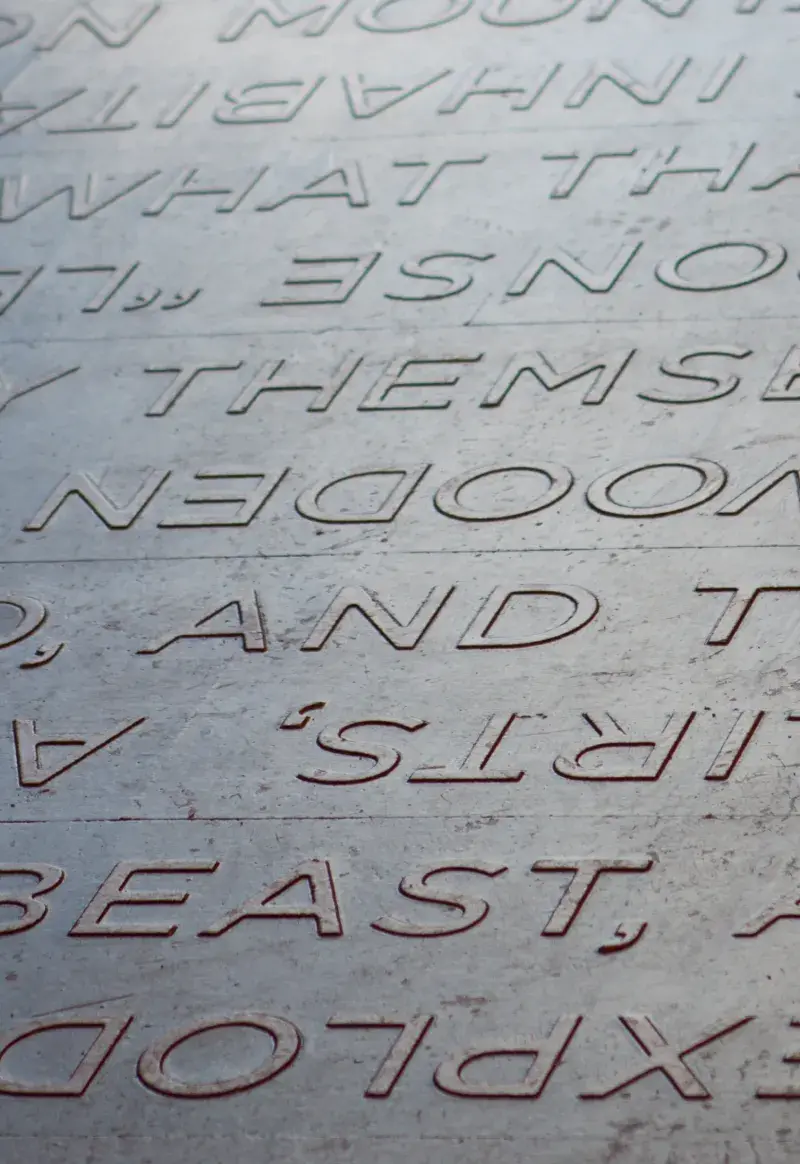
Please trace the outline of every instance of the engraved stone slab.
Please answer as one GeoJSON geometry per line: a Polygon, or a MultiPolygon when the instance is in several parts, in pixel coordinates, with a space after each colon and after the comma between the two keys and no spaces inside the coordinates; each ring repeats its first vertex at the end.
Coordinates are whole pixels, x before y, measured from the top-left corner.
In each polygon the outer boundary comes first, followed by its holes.
{"type": "Polygon", "coordinates": [[[789,1164],[799,1157],[796,988],[800,605],[797,292],[796,3],[773,0],[46,0],[0,17],[0,933],[0,1158],[4,1164],[314,1164],[789,1164]]]}

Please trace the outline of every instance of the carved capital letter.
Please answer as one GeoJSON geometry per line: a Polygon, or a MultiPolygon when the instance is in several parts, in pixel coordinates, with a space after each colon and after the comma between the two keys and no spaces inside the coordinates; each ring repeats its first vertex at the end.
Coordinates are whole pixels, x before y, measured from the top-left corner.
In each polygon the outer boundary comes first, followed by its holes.
{"type": "Polygon", "coordinates": [[[300,1031],[289,1020],[269,1015],[250,1012],[239,1013],[207,1019],[172,1031],[142,1054],[138,1063],[137,1074],[142,1083],[151,1090],[166,1096],[187,1099],[206,1099],[232,1095],[261,1085],[290,1067],[299,1053],[302,1042],[300,1031]],[[166,1060],[174,1050],[196,1036],[211,1031],[233,1027],[251,1028],[266,1033],[272,1040],[273,1048],[269,1058],[262,1064],[248,1073],[211,1082],[188,1082],[169,1073],[166,1060]]]}
{"type": "Polygon", "coordinates": [[[266,628],[257,591],[227,601],[202,616],[196,621],[174,631],[137,652],[141,655],[156,654],[181,639],[240,638],[243,649],[248,652],[267,652],[266,628]],[[233,626],[219,617],[233,608],[237,621],[233,626]]]}
{"type": "Polygon", "coordinates": [[[133,1020],[133,1016],[111,1017],[98,1012],[94,1016],[82,1010],[72,1015],[65,1013],[61,1017],[40,1019],[29,1022],[9,1035],[0,1036],[0,1061],[15,1046],[50,1031],[71,1030],[99,1030],[89,1049],[83,1052],[78,1063],[66,1081],[27,1082],[16,1080],[0,1072],[0,1095],[50,1097],[75,1097],[84,1095],[123,1036],[133,1020]]]}
{"type": "Polygon", "coordinates": [[[457,644],[458,649],[492,649],[526,647],[553,642],[577,632],[593,620],[600,608],[597,598],[587,590],[576,586],[552,586],[543,584],[510,588],[500,586],[493,590],[457,644]],[[571,612],[547,630],[521,637],[517,635],[502,637],[488,636],[503,614],[507,612],[515,598],[527,596],[564,599],[573,606],[571,612]]]}
{"type": "Polygon", "coordinates": [[[541,1039],[524,1037],[508,1040],[493,1039],[457,1052],[449,1059],[439,1065],[434,1073],[434,1082],[439,1089],[451,1095],[472,1098],[535,1099],[542,1094],[549,1080],[561,1061],[582,1020],[581,1015],[567,1015],[558,1019],[549,1035],[541,1039]],[[462,1077],[465,1069],[476,1061],[511,1056],[522,1057],[532,1060],[522,1080],[518,1082],[468,1082],[462,1077]]]}

